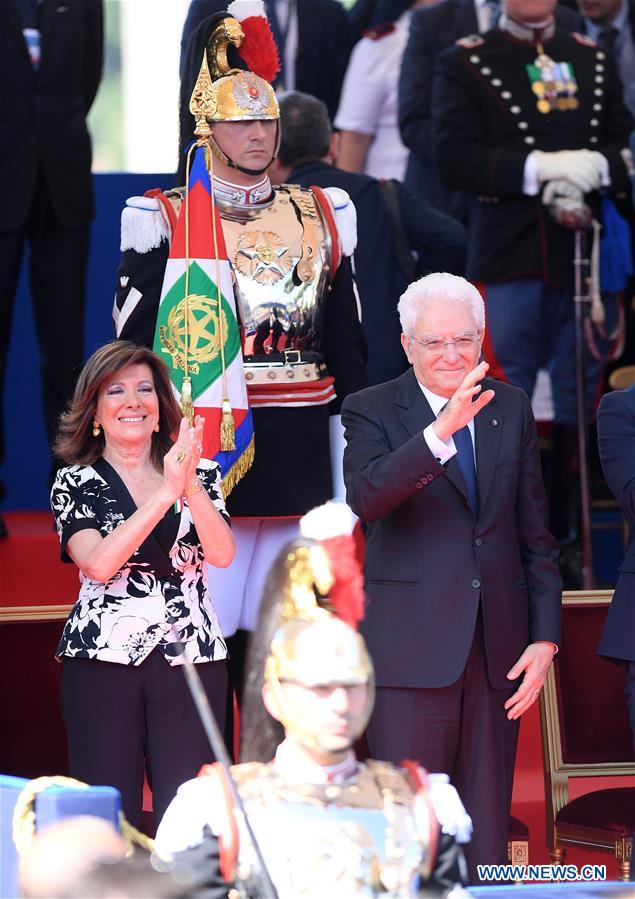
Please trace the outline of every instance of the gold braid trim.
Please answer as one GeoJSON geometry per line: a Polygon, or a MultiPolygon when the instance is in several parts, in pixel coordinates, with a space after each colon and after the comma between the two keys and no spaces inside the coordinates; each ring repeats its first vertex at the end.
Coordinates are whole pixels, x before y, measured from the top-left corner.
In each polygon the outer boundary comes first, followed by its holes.
{"type": "Polygon", "coordinates": [[[119,812],[120,833],[126,844],[128,856],[132,854],[136,845],[150,853],[154,852],[154,840],[149,837],[130,824],[125,817],[122,811],[119,812]]]}
{"type": "Polygon", "coordinates": [[[52,786],[60,786],[78,789],[87,789],[87,784],[69,777],[57,776],[44,776],[29,781],[19,795],[14,808],[12,819],[12,834],[13,840],[19,854],[23,853],[31,844],[35,835],[36,828],[35,813],[35,798],[37,794],[52,786]]]}
{"type": "Polygon", "coordinates": [[[246,474],[252,466],[255,456],[255,446],[253,435],[245,451],[227,473],[222,481],[221,487],[224,499],[227,499],[233,489],[246,474]]]}
{"type": "MultiPolygon", "coordinates": [[[[12,839],[20,856],[29,848],[35,836],[36,830],[35,801],[36,795],[52,786],[64,787],[74,789],[87,789],[89,785],[76,779],[64,776],[43,776],[29,781],[19,795],[14,808],[12,819],[12,839]]],[[[126,819],[123,812],[119,812],[119,819],[121,835],[127,846],[127,855],[131,855],[135,844],[151,853],[154,848],[154,841],[133,827],[126,819]]]]}

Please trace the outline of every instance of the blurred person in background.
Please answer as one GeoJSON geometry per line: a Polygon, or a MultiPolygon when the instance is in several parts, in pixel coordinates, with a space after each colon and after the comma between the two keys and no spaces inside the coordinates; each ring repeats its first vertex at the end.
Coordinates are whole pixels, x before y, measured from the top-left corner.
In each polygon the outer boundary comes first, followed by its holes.
{"type": "Polygon", "coordinates": [[[635,117],[635,0],[578,0],[580,12],[584,18],[584,32],[603,49],[614,54],[624,91],[624,101],[635,117]]]}
{"type": "MultiPolygon", "coordinates": [[[[444,0],[427,8],[414,11],[411,18],[408,41],[403,54],[399,85],[399,124],[402,140],[410,152],[405,180],[407,186],[444,211],[452,214],[466,225],[468,219],[471,200],[468,193],[449,188],[441,179],[433,155],[431,131],[431,93],[436,61],[440,53],[462,37],[484,33],[497,25],[502,9],[500,0],[444,0]]],[[[579,16],[571,10],[558,6],[554,12],[559,26],[569,31],[580,30],[582,24],[579,16]]]]}
{"type": "MultiPolygon", "coordinates": [[[[356,626],[364,606],[362,579],[351,531],[355,518],[344,504],[329,503],[308,513],[301,521],[301,537],[288,544],[274,562],[267,579],[257,627],[250,643],[241,750],[242,763],[230,769],[280,899],[351,899],[374,896],[461,896],[465,869],[462,844],[469,842],[472,825],[457,793],[445,774],[428,774],[417,762],[400,759],[400,765],[357,759],[353,744],[363,731],[373,706],[374,676],[372,662],[356,626]]],[[[183,783],[158,828],[156,846],[163,855],[220,839],[224,875],[241,895],[263,897],[255,855],[227,785],[225,772],[216,765],[206,765],[197,778],[183,783]]]]}
{"type": "Polygon", "coordinates": [[[411,13],[418,7],[430,5],[438,0],[378,0],[369,25],[353,49],[344,80],[340,102],[334,124],[340,132],[338,163],[342,169],[353,172],[363,172],[376,178],[394,178],[404,181],[409,152],[401,140],[398,123],[398,84],[402,58],[408,37],[411,13]]]}
{"type": "Polygon", "coordinates": [[[280,99],[281,129],[280,151],[270,170],[276,181],[344,189],[351,198],[357,213],[357,243],[354,254],[355,276],[362,308],[362,324],[368,345],[367,373],[369,386],[391,379],[405,371],[407,364],[401,345],[396,300],[405,289],[415,272],[425,272],[439,265],[456,274],[463,273],[465,257],[465,231],[459,223],[412,194],[398,180],[380,181],[367,175],[343,170],[335,164],[339,161],[338,142],[340,135],[333,132],[325,105],[316,98],[295,91],[280,99]]]}
{"type": "Polygon", "coordinates": [[[599,453],[603,472],[612,494],[620,504],[624,516],[629,526],[629,541],[624,560],[620,566],[619,575],[598,649],[599,654],[623,665],[626,670],[626,694],[632,732],[635,747],[635,526],[635,385],[626,389],[608,392],[599,403],[597,419],[599,453]]]}
{"type": "MultiPolygon", "coordinates": [[[[41,361],[44,421],[49,444],[53,442],[58,418],[70,396],[83,360],[85,283],[93,205],[91,141],[85,121],[98,89],[102,72],[103,42],[102,0],[0,0],[0,157],[2,161],[3,201],[0,213],[0,465],[5,451],[2,400],[9,395],[4,383],[15,295],[25,248],[28,242],[30,287],[41,361]]],[[[7,488],[0,482],[0,502],[7,488]]],[[[0,518],[0,537],[7,533],[0,518]]]]}
{"type": "MultiPolygon", "coordinates": [[[[276,91],[297,90],[312,94],[325,102],[331,118],[335,116],[352,45],[352,37],[346,12],[340,0],[265,0],[265,8],[280,55],[281,68],[274,83],[276,91]]],[[[200,23],[209,16],[224,11],[230,0],[191,0],[182,35],[180,72],[183,77],[189,39],[200,23]]],[[[238,0],[247,7],[251,0],[238,0]]]]}
{"type": "MultiPolygon", "coordinates": [[[[466,193],[471,200],[466,276],[480,287],[485,300],[488,321],[487,356],[494,375],[532,394],[539,368],[549,372],[553,401],[553,474],[549,492],[552,530],[568,551],[561,559],[570,587],[580,586],[578,428],[574,314],[574,231],[560,215],[568,203],[606,224],[605,203],[608,199],[629,209],[632,161],[626,144],[634,122],[625,104],[614,58],[584,35],[566,31],[557,25],[555,0],[506,0],[505,11],[495,29],[463,38],[438,57],[432,100],[432,118],[436,160],[446,187],[466,193]]],[[[584,245],[591,252],[592,229],[587,227],[584,245]]],[[[591,369],[587,364],[589,397],[593,395],[591,369]]]]}
{"type": "Polygon", "coordinates": [[[82,575],[79,596],[64,627],[55,656],[63,662],[62,711],[68,739],[69,775],[90,784],[106,784],[120,790],[125,817],[135,826],[139,826],[145,771],[152,790],[155,816],[158,821],[182,780],[194,775],[209,753],[207,741],[180,667],[185,654],[195,664],[221,729],[224,725],[227,697],[226,647],[208,589],[205,565],[228,566],[236,549],[225,510],[218,463],[202,458],[203,422],[198,417],[193,428],[180,414],[164,362],[148,349],[126,341],[114,341],[97,350],[85,364],[68,411],[61,417],[55,451],[62,464],[50,494],[64,561],[74,561],[82,575]]]}

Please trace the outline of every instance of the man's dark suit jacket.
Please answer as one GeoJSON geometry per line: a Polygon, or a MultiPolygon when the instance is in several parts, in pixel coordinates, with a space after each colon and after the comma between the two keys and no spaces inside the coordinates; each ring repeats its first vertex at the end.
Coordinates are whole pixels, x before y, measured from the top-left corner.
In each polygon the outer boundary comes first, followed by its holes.
{"type": "MultiPolygon", "coordinates": [[[[403,57],[399,85],[399,125],[403,142],[411,150],[405,180],[407,186],[442,210],[449,212],[465,223],[469,210],[469,200],[465,195],[448,189],[441,181],[433,158],[431,134],[431,92],[436,60],[440,53],[464,36],[479,33],[474,0],[443,0],[443,2],[412,12],[409,37],[403,57]]],[[[559,27],[570,31],[582,29],[582,18],[572,10],[558,5],[555,14],[559,27]]]]}
{"type": "Polygon", "coordinates": [[[459,678],[468,659],[480,602],[482,609],[487,666],[491,686],[499,690],[510,685],[505,675],[529,643],[540,640],[559,643],[562,582],[556,564],[557,546],[547,527],[547,503],[541,475],[536,429],[528,398],[522,390],[497,381],[483,380],[483,389],[494,388],[497,396],[475,417],[476,461],[480,512],[477,520],[472,515],[456,458],[442,466],[429,450],[422,433],[435,417],[411,369],[395,380],[348,396],[341,407],[347,445],[343,461],[348,503],[366,524],[365,586],[368,603],[362,630],[372,657],[379,686],[428,688],[448,686],[459,678]]]}
{"type": "Polygon", "coordinates": [[[600,654],[614,659],[635,662],[635,386],[609,393],[602,398],[598,409],[597,422],[600,458],[606,480],[615,498],[620,502],[623,513],[629,525],[629,543],[621,566],[618,580],[598,649],[600,654]]]}
{"type": "Polygon", "coordinates": [[[23,224],[29,212],[39,176],[44,178],[58,219],[63,226],[71,227],[88,224],[93,214],[91,167],[91,145],[86,123],[86,116],[94,99],[101,78],[103,33],[101,0],[42,0],[40,11],[41,61],[38,72],[33,70],[22,33],[22,26],[14,0],[0,0],[0,164],[3,198],[0,208],[0,230],[11,230],[23,224]]]}
{"type": "MultiPolygon", "coordinates": [[[[295,89],[315,96],[325,102],[332,120],[337,112],[342,84],[353,43],[348,19],[344,8],[338,0],[297,0],[298,34],[298,45],[295,72],[295,89]]],[[[198,25],[210,15],[226,10],[230,0],[192,0],[182,33],[180,70],[183,74],[183,60],[189,38],[198,25]]]]}
{"type": "MultiPolygon", "coordinates": [[[[635,41],[635,0],[627,0],[628,13],[629,19],[629,23],[633,41],[635,41]]],[[[587,20],[583,18],[583,27],[585,34],[587,31],[586,24],[587,20]]]]}
{"type": "MultiPolygon", "coordinates": [[[[337,187],[346,191],[354,203],[357,213],[358,238],[355,253],[355,274],[362,306],[362,323],[368,344],[367,372],[369,385],[392,379],[405,371],[408,365],[400,340],[401,329],[397,312],[397,301],[412,279],[412,273],[406,273],[400,264],[396,243],[395,224],[387,205],[384,190],[378,180],[365,174],[348,172],[318,160],[306,161],[292,170],[288,180],[306,187],[337,187]]],[[[463,226],[406,190],[403,185],[393,181],[403,235],[409,248],[418,255],[418,271],[441,270],[461,275],[464,271],[466,239],[463,226]]]]}

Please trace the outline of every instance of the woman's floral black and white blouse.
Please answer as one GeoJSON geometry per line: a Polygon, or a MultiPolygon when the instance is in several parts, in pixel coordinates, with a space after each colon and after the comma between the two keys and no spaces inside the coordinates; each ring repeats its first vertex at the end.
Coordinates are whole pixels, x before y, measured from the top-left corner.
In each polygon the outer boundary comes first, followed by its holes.
{"type": "MultiPolygon", "coordinates": [[[[132,556],[107,583],[91,580],[80,571],[80,593],[64,628],[56,656],[92,658],[129,665],[139,665],[156,646],[173,666],[183,662],[183,643],[188,658],[197,663],[223,659],[227,656],[227,650],[209,594],[203,552],[186,500],[178,510],[170,509],[132,556]]],[[[105,537],[134,512],[137,507],[119,475],[103,458],[90,466],[71,466],[60,469],[51,492],[51,503],[61,544],[62,559],[70,561],[65,549],[70,537],[82,529],[96,529],[105,537]]],[[[198,477],[217,508],[228,521],[221,489],[220,467],[214,461],[202,459],[198,467],[198,477]]]]}

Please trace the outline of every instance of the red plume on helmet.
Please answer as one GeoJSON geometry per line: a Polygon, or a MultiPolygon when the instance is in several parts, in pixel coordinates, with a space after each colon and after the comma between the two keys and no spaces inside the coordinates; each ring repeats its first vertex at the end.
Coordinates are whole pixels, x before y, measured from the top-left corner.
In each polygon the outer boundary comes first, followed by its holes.
{"type": "Polygon", "coordinates": [[[356,519],[346,504],[331,501],[310,511],[301,519],[300,526],[302,535],[319,543],[328,555],[331,572],[334,582],[328,593],[328,604],[336,616],[355,629],[364,615],[365,600],[363,586],[363,577],[352,532],[356,519]]]}
{"type": "Polygon", "coordinates": [[[239,21],[245,37],[237,51],[249,70],[271,83],[280,70],[280,62],[278,50],[261,0],[235,0],[229,6],[227,12],[239,21]]]}
{"type": "Polygon", "coordinates": [[[329,599],[337,616],[350,626],[357,629],[359,622],[364,617],[364,595],[362,574],[356,554],[355,544],[352,535],[343,535],[319,541],[329,556],[334,583],[329,593],[329,599]]]}

